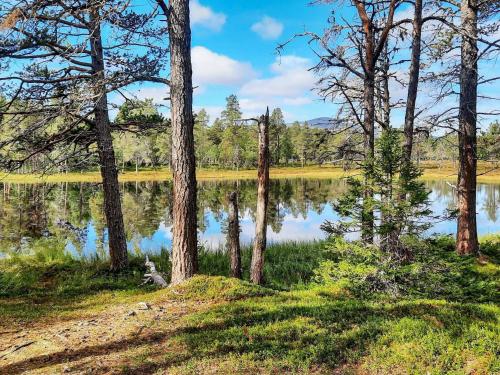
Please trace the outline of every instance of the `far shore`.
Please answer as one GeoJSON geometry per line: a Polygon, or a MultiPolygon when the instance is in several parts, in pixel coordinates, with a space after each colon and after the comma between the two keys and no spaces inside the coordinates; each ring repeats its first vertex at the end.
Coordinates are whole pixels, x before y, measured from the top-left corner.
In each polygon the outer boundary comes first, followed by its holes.
{"type": "MultiPolygon", "coordinates": [[[[102,181],[99,171],[90,171],[88,172],[75,172],[39,175],[35,174],[0,173],[0,183],[54,183],[69,182],[74,183],[78,182],[97,183],[102,181]]],[[[357,170],[344,171],[341,167],[327,165],[323,166],[312,165],[303,167],[283,167],[271,168],[270,175],[272,179],[312,178],[317,179],[333,179],[346,177],[359,174],[357,170]]],[[[232,170],[202,168],[197,170],[197,177],[199,181],[222,180],[254,179],[258,176],[255,169],[232,170]]],[[[171,179],[171,172],[167,167],[157,169],[144,169],[137,171],[126,171],[118,175],[121,182],[150,181],[162,181],[171,179]]],[[[440,180],[455,181],[457,177],[456,167],[450,162],[439,163],[425,162],[421,165],[425,171],[421,178],[425,180],[440,180]]],[[[482,183],[500,183],[500,163],[481,162],[478,166],[478,173],[477,182],[482,183]]]]}

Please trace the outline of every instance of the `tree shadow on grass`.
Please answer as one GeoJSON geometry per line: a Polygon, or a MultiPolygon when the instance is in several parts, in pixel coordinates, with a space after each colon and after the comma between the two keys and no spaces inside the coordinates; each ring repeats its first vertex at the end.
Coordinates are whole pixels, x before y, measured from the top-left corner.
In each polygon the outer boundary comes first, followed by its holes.
{"type": "Polygon", "coordinates": [[[325,298],[316,293],[304,294],[299,298],[292,293],[282,293],[272,296],[254,298],[228,303],[186,317],[179,329],[165,330],[74,350],[67,350],[48,355],[44,355],[14,363],[0,368],[1,374],[19,374],[25,371],[76,361],[106,354],[123,353],[123,364],[118,363],[112,371],[137,374],[147,374],[200,360],[223,358],[230,355],[245,356],[255,361],[272,360],[274,365],[282,371],[306,370],[315,366],[325,366],[332,369],[344,364],[358,360],[369,352],[370,346],[393,325],[403,318],[421,319],[432,324],[439,322],[437,329],[442,329],[451,335],[461,336],[460,326],[464,331],[471,324],[497,322],[495,313],[477,306],[426,300],[391,303],[377,303],[346,298],[325,298]],[[125,352],[146,345],[143,357],[133,363],[125,352]],[[161,350],[168,347],[171,352],[161,350]]]}
{"type": "MultiPolygon", "coordinates": [[[[188,320],[186,329],[176,335],[175,339],[185,348],[182,354],[184,362],[206,359],[222,358],[232,355],[244,355],[257,361],[271,360],[282,371],[305,370],[312,367],[325,366],[332,370],[344,364],[357,360],[368,353],[372,344],[395,324],[405,317],[423,321],[433,329],[441,329],[451,336],[460,336],[471,324],[490,322],[494,324],[497,320],[495,313],[471,305],[451,304],[441,304],[430,301],[405,302],[400,304],[376,304],[345,299],[330,301],[326,300],[292,301],[280,304],[274,297],[266,297],[259,300],[254,299],[226,305],[204,312],[196,314],[188,320]]],[[[155,369],[166,369],[180,364],[178,360],[155,358],[155,369]]],[[[128,369],[132,373],[147,373],[147,367],[140,365],[128,369]]]]}

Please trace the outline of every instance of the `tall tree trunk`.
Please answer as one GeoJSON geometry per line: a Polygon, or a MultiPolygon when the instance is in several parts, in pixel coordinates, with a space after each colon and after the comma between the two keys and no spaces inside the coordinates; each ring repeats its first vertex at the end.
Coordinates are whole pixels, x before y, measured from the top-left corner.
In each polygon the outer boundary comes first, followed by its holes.
{"type": "Polygon", "coordinates": [[[240,242],[239,236],[240,232],[238,212],[238,197],[237,192],[231,192],[228,197],[228,245],[230,257],[230,271],[231,276],[237,278],[242,279],[241,255],[240,242]]]}
{"type": "Polygon", "coordinates": [[[358,0],[353,1],[362,22],[364,45],[363,47],[365,60],[363,65],[364,75],[363,118],[365,157],[366,168],[365,173],[365,185],[363,197],[364,204],[362,216],[361,234],[362,240],[366,243],[373,243],[374,235],[374,214],[371,202],[373,199],[372,177],[373,171],[373,162],[375,150],[375,74],[377,61],[381,53],[387,42],[388,36],[393,24],[393,19],[395,10],[398,4],[397,0],[390,0],[387,11],[387,23],[380,32],[380,36],[377,42],[375,40],[376,27],[373,20],[376,10],[372,8],[373,13],[370,17],[366,9],[368,2],[358,0]]]}
{"type": "Polygon", "coordinates": [[[422,29],[422,0],[415,0],[415,6],[413,24],[413,35],[411,57],[410,72],[405,115],[404,134],[404,143],[402,159],[402,179],[406,178],[409,172],[412,154],[413,144],[413,139],[415,115],[415,110],[418,91],[418,84],[420,72],[421,39],[422,29]]]}
{"type": "Polygon", "coordinates": [[[98,150],[100,161],[100,170],[103,182],[105,213],[108,230],[110,259],[111,261],[111,269],[117,271],[125,268],[128,264],[128,256],[118,179],[118,174],[112,140],[105,83],[105,70],[99,16],[99,9],[96,8],[91,12],[90,17],[92,26],[90,36],[90,41],[93,71],[95,78],[94,86],[95,104],[94,110],[98,150]]]}
{"type": "Polygon", "coordinates": [[[478,68],[477,60],[478,56],[477,39],[477,0],[462,0],[461,11],[463,36],[462,36],[461,59],[460,87],[459,122],[459,152],[458,193],[458,210],[456,252],[461,255],[477,254],[479,250],[476,217],[476,188],[477,150],[476,135],[478,68]]]}
{"type": "Polygon", "coordinates": [[[252,282],[256,284],[263,285],[263,277],[264,253],[266,248],[267,230],[267,210],[269,198],[269,110],[267,109],[266,115],[261,117],[259,124],[259,149],[258,172],[258,193],[256,219],[256,230],[251,264],[250,277],[252,282]]]}
{"type": "Polygon", "coordinates": [[[172,132],[172,160],[173,182],[173,234],[172,257],[172,284],[177,284],[193,276],[197,270],[197,232],[196,189],[194,135],[194,120],[192,106],[193,95],[191,55],[191,35],[189,9],[189,0],[170,0],[168,11],[168,23],[170,46],[170,58],[171,78],[170,88],[172,132]]]}
{"type": "Polygon", "coordinates": [[[375,153],[375,75],[376,57],[374,56],[375,50],[375,41],[372,21],[369,18],[365,11],[364,6],[360,1],[356,1],[355,3],[362,20],[365,42],[364,48],[365,52],[363,106],[364,153],[365,155],[365,184],[363,198],[363,207],[361,229],[361,236],[364,243],[373,243],[374,235],[374,214],[371,202],[373,200],[372,177],[373,161],[375,153]]]}
{"type": "MultiPolygon", "coordinates": [[[[390,113],[391,109],[390,102],[389,79],[389,74],[390,64],[388,50],[388,44],[386,41],[381,56],[381,64],[380,68],[381,80],[381,87],[379,90],[380,103],[379,101],[380,110],[379,108],[382,131],[385,132],[389,132],[391,127],[390,118],[390,113]]],[[[387,252],[392,253],[394,249],[392,245],[395,241],[396,234],[394,230],[380,238],[380,248],[387,252]]],[[[387,223],[393,220],[390,214],[386,213],[382,210],[380,213],[380,226],[382,227],[387,225],[387,223]]],[[[383,205],[387,205],[392,199],[392,192],[387,190],[386,193],[381,194],[380,198],[383,205]]],[[[387,181],[392,181],[391,175],[386,175],[387,181]]],[[[392,182],[387,187],[391,190],[392,188],[392,182]]]]}
{"type": "Polygon", "coordinates": [[[373,190],[371,186],[372,182],[371,171],[373,167],[373,163],[375,146],[375,134],[374,130],[375,112],[375,74],[373,70],[367,73],[364,84],[364,100],[363,104],[364,110],[364,117],[363,121],[364,127],[364,142],[365,162],[368,173],[365,174],[365,184],[363,200],[364,200],[364,207],[362,217],[362,224],[361,233],[363,242],[368,243],[373,243],[374,235],[374,214],[371,202],[373,199],[373,190]]]}

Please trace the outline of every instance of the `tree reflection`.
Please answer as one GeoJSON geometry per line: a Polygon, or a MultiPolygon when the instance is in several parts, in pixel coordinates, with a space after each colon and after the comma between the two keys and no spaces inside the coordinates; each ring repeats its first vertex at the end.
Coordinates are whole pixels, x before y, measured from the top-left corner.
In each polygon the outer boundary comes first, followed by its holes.
{"type": "MultiPolygon", "coordinates": [[[[0,252],[23,251],[38,239],[51,236],[65,239],[78,254],[83,254],[83,247],[87,246],[101,256],[107,255],[107,233],[103,210],[103,196],[100,184],[72,183],[61,184],[0,184],[0,252]],[[96,234],[88,238],[86,244],[82,243],[81,231],[89,231],[90,226],[96,234]]],[[[331,203],[345,191],[345,184],[343,180],[320,179],[300,179],[290,179],[272,180],[270,188],[269,226],[275,234],[283,230],[286,218],[300,218],[307,221],[309,214],[322,214],[326,206],[331,203]]],[[[160,227],[170,228],[172,220],[172,182],[132,182],[121,184],[124,216],[127,238],[131,249],[141,250],[141,239],[153,237],[160,227]]],[[[240,215],[255,221],[257,188],[255,180],[240,180],[236,181],[212,181],[200,182],[198,186],[198,229],[203,233],[211,229],[209,219],[218,223],[217,229],[220,233],[225,226],[227,207],[227,194],[232,191],[238,191],[240,215]]],[[[479,185],[478,204],[486,214],[488,220],[494,222],[498,220],[497,209],[500,203],[500,185],[479,185]]],[[[435,202],[444,208],[455,208],[454,189],[444,181],[428,182],[428,187],[432,189],[435,202]]]]}

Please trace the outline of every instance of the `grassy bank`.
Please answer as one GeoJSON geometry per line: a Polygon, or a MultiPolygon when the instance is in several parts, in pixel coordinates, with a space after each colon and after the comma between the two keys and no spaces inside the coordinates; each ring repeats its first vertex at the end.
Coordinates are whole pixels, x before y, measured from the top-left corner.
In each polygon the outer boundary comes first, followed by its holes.
{"type": "MultiPolygon", "coordinates": [[[[323,178],[328,179],[345,177],[350,174],[357,174],[356,170],[345,172],[342,168],[329,166],[308,166],[306,167],[289,167],[271,168],[271,178],[275,179],[286,178],[323,178]]],[[[0,182],[22,183],[59,182],[101,182],[100,172],[85,172],[81,173],[55,174],[42,176],[29,174],[0,174],[0,182]]],[[[238,170],[197,169],[197,177],[199,181],[213,180],[256,179],[256,170],[238,170]]],[[[426,162],[421,165],[424,169],[424,174],[422,178],[431,180],[444,179],[452,181],[456,179],[457,171],[452,163],[440,163],[426,162]]],[[[120,174],[119,179],[124,182],[137,181],[162,181],[171,179],[171,172],[167,169],[154,170],[128,171],[120,174]]],[[[494,163],[479,163],[478,170],[478,182],[485,183],[500,183],[500,170],[494,163]]]]}
{"type": "MultiPolygon", "coordinates": [[[[243,281],[226,278],[228,266],[227,256],[222,253],[201,253],[199,270],[205,274],[177,287],[164,290],[139,285],[143,272],[142,259],[133,258],[130,272],[119,275],[108,274],[106,262],[97,259],[80,261],[58,254],[14,258],[1,261],[0,344],[5,350],[1,353],[0,374],[75,372],[145,374],[255,373],[374,374],[494,374],[500,371],[499,351],[500,311],[498,304],[500,236],[491,236],[481,243],[483,256],[480,260],[456,257],[450,237],[411,243],[416,255],[412,263],[397,268],[376,249],[338,241],[301,244],[293,243],[271,246],[266,254],[265,287],[257,287],[243,281]],[[138,302],[147,302],[151,307],[145,311],[138,307],[138,302]]],[[[160,268],[168,274],[168,262],[165,254],[154,258],[160,268]]],[[[248,273],[249,253],[248,248],[244,252],[244,269],[248,273]]]]}

